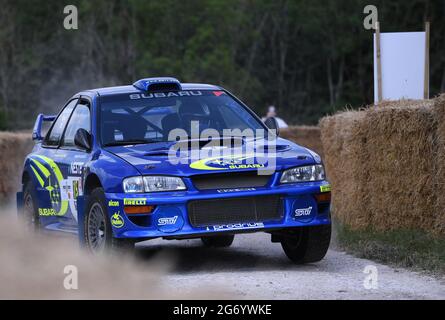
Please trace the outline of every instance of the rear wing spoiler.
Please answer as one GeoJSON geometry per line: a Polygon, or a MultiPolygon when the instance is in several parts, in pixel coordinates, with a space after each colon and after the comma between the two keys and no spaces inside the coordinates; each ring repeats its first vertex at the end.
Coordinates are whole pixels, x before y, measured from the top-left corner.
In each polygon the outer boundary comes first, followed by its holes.
{"type": "Polygon", "coordinates": [[[56,118],[56,116],[54,115],[49,115],[39,114],[37,117],[33,130],[32,135],[32,139],[35,141],[39,141],[43,140],[43,138],[41,134],[41,131],[43,122],[53,122],[56,118]]]}

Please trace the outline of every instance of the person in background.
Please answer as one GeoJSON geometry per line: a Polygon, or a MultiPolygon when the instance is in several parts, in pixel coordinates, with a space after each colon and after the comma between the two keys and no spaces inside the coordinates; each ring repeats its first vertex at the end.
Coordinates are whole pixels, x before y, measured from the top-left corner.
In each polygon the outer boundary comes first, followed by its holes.
{"type": "Polygon", "coordinates": [[[286,122],[282,119],[278,117],[277,118],[276,110],[275,106],[270,106],[268,107],[268,111],[265,118],[264,116],[262,119],[263,122],[268,118],[274,117],[277,121],[279,128],[288,128],[288,126],[286,122]]]}

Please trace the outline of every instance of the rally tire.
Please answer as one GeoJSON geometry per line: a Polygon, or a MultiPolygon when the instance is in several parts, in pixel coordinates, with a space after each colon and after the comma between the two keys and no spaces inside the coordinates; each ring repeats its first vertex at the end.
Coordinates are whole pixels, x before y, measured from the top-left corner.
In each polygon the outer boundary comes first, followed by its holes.
{"type": "Polygon", "coordinates": [[[114,237],[112,227],[107,212],[108,208],[106,204],[105,194],[102,188],[95,188],[87,198],[84,225],[84,238],[87,249],[94,254],[108,253],[111,254],[123,254],[131,252],[134,248],[134,242],[130,239],[122,239],[114,237]]]}
{"type": "Polygon", "coordinates": [[[301,264],[317,262],[324,258],[329,248],[331,236],[331,225],[323,225],[307,227],[302,227],[295,230],[282,238],[281,243],[283,249],[287,257],[293,262],[297,264],[301,264]]]}
{"type": "Polygon", "coordinates": [[[230,247],[232,244],[234,240],[235,235],[219,235],[217,236],[210,236],[202,237],[201,239],[204,245],[204,246],[209,247],[219,248],[226,247],[230,247]]]}
{"type": "Polygon", "coordinates": [[[38,231],[40,228],[40,217],[38,211],[38,207],[35,194],[33,185],[31,181],[27,181],[24,187],[23,200],[22,217],[27,231],[38,231]]]}

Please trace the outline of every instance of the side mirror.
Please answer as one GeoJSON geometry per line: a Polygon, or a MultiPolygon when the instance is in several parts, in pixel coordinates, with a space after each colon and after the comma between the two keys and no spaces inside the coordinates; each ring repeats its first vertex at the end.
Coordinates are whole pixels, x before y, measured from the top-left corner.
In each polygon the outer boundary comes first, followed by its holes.
{"type": "Polygon", "coordinates": [[[277,121],[276,118],[272,117],[268,117],[264,122],[267,127],[276,133],[277,136],[279,136],[279,126],[277,121]]]}
{"type": "Polygon", "coordinates": [[[43,137],[41,133],[42,129],[42,126],[43,122],[51,122],[55,120],[56,118],[56,116],[52,116],[41,114],[39,114],[36,120],[32,133],[32,139],[35,141],[39,141],[43,140],[43,137]]]}
{"type": "Polygon", "coordinates": [[[91,137],[90,133],[86,130],[82,128],[80,129],[78,129],[75,135],[74,140],[74,144],[78,147],[85,150],[91,150],[91,137]]]}

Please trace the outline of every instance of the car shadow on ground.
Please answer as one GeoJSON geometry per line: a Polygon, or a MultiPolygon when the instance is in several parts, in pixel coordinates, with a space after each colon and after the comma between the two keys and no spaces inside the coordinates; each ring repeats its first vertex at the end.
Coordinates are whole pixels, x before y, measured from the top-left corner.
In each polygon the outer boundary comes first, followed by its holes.
{"type": "Polygon", "coordinates": [[[179,242],[170,243],[166,242],[151,244],[149,240],[142,245],[137,246],[136,252],[136,256],[141,263],[152,263],[164,259],[170,267],[170,273],[198,273],[221,272],[278,271],[292,270],[313,271],[319,268],[318,264],[296,265],[289,261],[282,250],[280,245],[276,244],[273,248],[268,247],[268,252],[261,252],[261,247],[254,249],[250,247],[244,248],[240,246],[225,248],[208,248],[203,246],[199,240],[195,240],[186,244],[179,242]]]}

